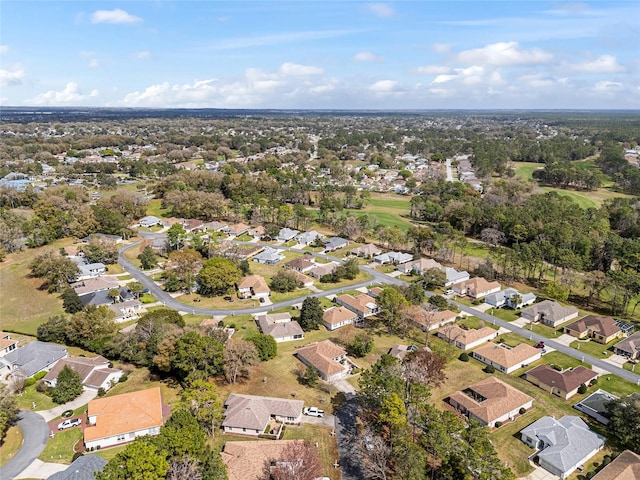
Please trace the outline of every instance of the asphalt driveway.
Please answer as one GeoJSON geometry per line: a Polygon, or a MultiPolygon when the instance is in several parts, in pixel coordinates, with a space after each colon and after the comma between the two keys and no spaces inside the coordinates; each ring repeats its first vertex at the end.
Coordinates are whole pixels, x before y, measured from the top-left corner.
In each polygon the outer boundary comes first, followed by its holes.
{"type": "Polygon", "coordinates": [[[7,480],[15,478],[33,462],[42,452],[48,440],[50,431],[48,425],[42,417],[36,413],[30,411],[22,410],[19,415],[18,426],[21,430],[23,435],[23,443],[19,451],[4,466],[0,467],[0,479],[7,480]]]}

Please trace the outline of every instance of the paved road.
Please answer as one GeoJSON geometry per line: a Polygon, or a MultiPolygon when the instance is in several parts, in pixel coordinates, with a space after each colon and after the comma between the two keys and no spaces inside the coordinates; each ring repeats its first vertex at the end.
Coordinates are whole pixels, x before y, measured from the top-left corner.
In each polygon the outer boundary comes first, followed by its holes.
{"type": "Polygon", "coordinates": [[[359,407],[356,398],[350,398],[335,414],[335,429],[340,459],[341,480],[359,480],[365,478],[362,468],[362,443],[358,436],[358,429],[356,423],[359,407]]]}
{"type": "Polygon", "coordinates": [[[23,443],[20,449],[13,458],[0,468],[0,479],[5,480],[9,480],[15,478],[35,460],[42,452],[48,440],[49,432],[49,427],[41,416],[31,411],[22,410],[19,416],[18,425],[22,432],[23,436],[23,443]]]}
{"type": "Polygon", "coordinates": [[[640,375],[634,373],[623,369],[601,359],[589,355],[546,337],[542,336],[530,331],[468,306],[452,300],[449,302],[462,310],[483,320],[507,329],[523,337],[538,342],[543,341],[547,345],[552,348],[579,360],[583,361],[638,385],[640,385],[640,375]]]}
{"type": "Polygon", "coordinates": [[[449,182],[453,182],[454,180],[452,172],[451,159],[447,158],[445,162],[446,170],[446,181],[449,182]]]}
{"type": "MultiPolygon", "coordinates": [[[[119,251],[118,262],[129,274],[147,288],[149,292],[165,305],[176,310],[187,311],[195,314],[210,315],[252,314],[292,306],[302,302],[304,298],[298,298],[276,303],[266,306],[231,309],[207,309],[185,304],[172,297],[143,272],[133,265],[124,255],[127,250],[138,245],[142,242],[141,241],[122,247],[119,251]]],[[[394,284],[399,285],[405,283],[365,266],[361,266],[360,270],[370,274],[372,279],[345,287],[322,291],[308,295],[314,297],[323,297],[333,294],[339,294],[346,289],[350,290],[379,283],[394,284]]],[[[338,258],[324,254],[312,253],[313,256],[329,260],[341,262],[338,258]]],[[[236,242],[240,244],[250,244],[247,242],[236,242]]],[[[285,247],[278,247],[287,250],[293,249],[285,247]]]]}

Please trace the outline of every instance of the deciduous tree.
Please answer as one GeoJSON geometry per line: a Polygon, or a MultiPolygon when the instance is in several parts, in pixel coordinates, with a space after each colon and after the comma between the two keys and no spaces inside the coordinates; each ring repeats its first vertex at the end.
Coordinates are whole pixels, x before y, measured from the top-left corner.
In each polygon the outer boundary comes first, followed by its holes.
{"type": "Polygon", "coordinates": [[[56,385],[52,390],[52,398],[55,403],[62,404],[69,402],[79,396],[83,390],[82,380],[79,374],[67,365],[65,365],[58,375],[56,385]]]}
{"type": "Polygon", "coordinates": [[[169,464],[164,454],[160,453],[158,449],[155,445],[148,443],[146,439],[139,439],[128,445],[124,451],[119,453],[111,460],[107,463],[102,472],[96,473],[96,480],[164,480],[169,468],[169,464]]]}
{"type": "Polygon", "coordinates": [[[236,383],[238,375],[248,377],[250,373],[250,367],[257,365],[259,361],[258,353],[253,343],[242,340],[229,339],[225,344],[223,357],[225,373],[228,383],[236,383]]]}

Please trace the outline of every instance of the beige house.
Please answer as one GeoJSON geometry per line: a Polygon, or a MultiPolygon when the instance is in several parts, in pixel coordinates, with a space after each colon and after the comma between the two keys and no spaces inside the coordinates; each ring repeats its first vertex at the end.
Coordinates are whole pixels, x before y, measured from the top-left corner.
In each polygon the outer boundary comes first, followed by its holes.
{"type": "Polygon", "coordinates": [[[346,351],[329,340],[325,340],[321,342],[308,345],[297,350],[296,355],[304,364],[315,367],[319,372],[321,378],[326,381],[329,382],[342,378],[348,368],[346,361],[346,351]]]}
{"type": "Polygon", "coordinates": [[[482,277],[475,277],[465,281],[453,284],[451,288],[459,295],[465,295],[475,299],[482,298],[490,294],[500,291],[501,286],[497,281],[490,282],[482,277]]]}
{"type": "Polygon", "coordinates": [[[614,353],[618,355],[624,356],[630,359],[636,359],[640,358],[640,332],[636,332],[627,338],[621,341],[614,346],[614,353]]]}
{"type": "Polygon", "coordinates": [[[107,391],[118,381],[123,374],[122,370],[110,368],[110,361],[100,355],[92,358],[82,357],[67,357],[59,360],[49,372],[43,377],[43,381],[50,387],[55,387],[57,384],[57,379],[59,374],[66,365],[80,375],[83,386],[87,389],[96,391],[101,388],[107,391]]]}
{"type": "Polygon", "coordinates": [[[461,391],[457,391],[449,397],[449,404],[468,417],[475,419],[487,426],[494,427],[496,423],[511,420],[523,409],[528,410],[533,406],[533,398],[503,382],[494,377],[489,377],[461,391]]]}
{"type": "Polygon", "coordinates": [[[442,327],[442,326],[456,321],[457,315],[455,312],[448,310],[440,311],[427,312],[423,317],[422,315],[415,318],[415,322],[418,327],[419,328],[424,331],[430,331],[442,327]]]}
{"type": "Polygon", "coordinates": [[[238,293],[238,297],[243,299],[250,298],[268,298],[270,295],[270,290],[265,279],[259,275],[251,275],[243,278],[237,287],[238,293]]]}
{"type": "Polygon", "coordinates": [[[420,259],[403,264],[398,266],[397,270],[403,273],[408,274],[413,272],[418,275],[421,275],[428,270],[433,268],[440,269],[442,268],[442,265],[433,259],[421,258],[420,259]]]}
{"type": "Polygon", "coordinates": [[[230,394],[224,405],[226,409],[222,427],[225,433],[229,433],[256,436],[264,433],[273,420],[274,424],[295,423],[300,423],[304,404],[303,400],[291,400],[278,398],[236,394],[230,394]]]}
{"type": "Polygon", "coordinates": [[[10,334],[6,332],[0,332],[0,357],[4,356],[17,348],[19,341],[12,339],[10,334]]]}
{"type": "Polygon", "coordinates": [[[640,455],[637,454],[629,450],[625,450],[610,463],[597,473],[593,478],[593,480],[636,480],[640,479],[640,455]]]}
{"type": "Polygon", "coordinates": [[[267,463],[276,462],[282,459],[283,451],[292,443],[300,442],[302,440],[254,440],[250,441],[231,441],[225,442],[221,456],[222,460],[226,467],[228,480],[256,480],[260,478],[264,475],[264,468],[267,463]]]}
{"type": "Polygon", "coordinates": [[[378,307],[375,299],[365,294],[361,294],[355,297],[349,294],[343,294],[345,295],[336,296],[334,301],[338,304],[343,306],[357,314],[361,320],[369,316],[375,315],[378,311],[378,307]]]}
{"type": "Polygon", "coordinates": [[[272,336],[277,343],[288,341],[299,340],[304,338],[304,332],[297,321],[292,320],[291,314],[284,312],[286,313],[267,314],[257,315],[256,318],[261,333],[272,336]]]}
{"type": "Polygon", "coordinates": [[[565,333],[580,339],[590,338],[602,344],[606,344],[616,339],[624,336],[624,334],[618,326],[613,318],[609,317],[604,317],[592,315],[588,315],[562,328],[565,333]]]}
{"type": "Polygon", "coordinates": [[[497,330],[495,330],[489,327],[484,327],[480,329],[464,329],[457,325],[450,325],[440,329],[437,333],[438,337],[448,342],[465,351],[470,350],[482,344],[493,340],[498,334],[497,330]]]}
{"type": "Polygon", "coordinates": [[[367,244],[362,246],[355,248],[351,250],[351,254],[358,256],[361,256],[365,258],[371,258],[382,253],[382,250],[373,244],[367,244]]]}
{"type": "Polygon", "coordinates": [[[545,325],[555,328],[568,321],[577,317],[579,312],[574,306],[564,306],[554,301],[548,300],[544,300],[521,311],[521,317],[531,322],[539,322],[545,325]]]}
{"type": "Polygon", "coordinates": [[[527,344],[520,344],[514,347],[501,344],[492,343],[481,347],[472,352],[472,356],[483,363],[490,365],[502,372],[507,374],[526,366],[541,358],[541,349],[537,349],[527,344]]]}
{"type": "Polygon", "coordinates": [[[582,366],[578,366],[572,369],[561,371],[554,370],[550,365],[544,364],[536,367],[526,372],[524,379],[545,390],[566,400],[577,394],[581,384],[589,385],[599,375],[594,371],[582,366]]]}
{"type": "Polygon", "coordinates": [[[323,325],[330,331],[332,331],[347,325],[356,323],[359,318],[358,314],[342,306],[338,307],[332,307],[325,311],[323,315],[323,325]]]}

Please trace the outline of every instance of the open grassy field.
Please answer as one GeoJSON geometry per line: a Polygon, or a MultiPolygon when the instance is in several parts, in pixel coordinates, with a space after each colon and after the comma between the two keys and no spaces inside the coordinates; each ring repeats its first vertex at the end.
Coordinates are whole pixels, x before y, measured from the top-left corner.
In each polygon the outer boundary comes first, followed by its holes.
{"type": "Polygon", "coordinates": [[[72,243],[71,239],[67,239],[56,242],[49,246],[36,249],[27,249],[23,251],[10,254],[0,265],[0,311],[1,329],[18,332],[30,335],[35,335],[38,326],[43,323],[51,316],[63,314],[62,303],[57,294],[50,294],[45,290],[40,289],[43,282],[39,279],[29,277],[30,270],[29,266],[33,259],[48,250],[56,250],[72,243]]]}
{"type": "Polygon", "coordinates": [[[23,440],[23,436],[20,428],[16,426],[11,426],[7,432],[4,441],[0,445],[0,467],[10,460],[21,447],[23,440]]]}
{"type": "Polygon", "coordinates": [[[407,230],[411,223],[408,217],[410,210],[410,197],[392,194],[372,193],[371,198],[366,202],[366,206],[362,209],[358,210],[345,210],[348,212],[357,216],[365,213],[375,220],[377,225],[392,226],[397,226],[403,230],[407,230]]]}
{"type": "Polygon", "coordinates": [[[160,199],[151,199],[147,205],[146,214],[155,216],[160,218],[164,217],[168,217],[170,213],[169,209],[162,208],[160,199]]]}
{"type": "Polygon", "coordinates": [[[82,431],[78,428],[74,428],[63,431],[55,432],[55,437],[48,441],[44,449],[38,458],[45,462],[70,464],[74,454],[74,445],[82,439],[82,431]]]}
{"type": "Polygon", "coordinates": [[[136,368],[130,365],[119,362],[115,362],[115,367],[130,372],[126,381],[116,385],[108,391],[107,396],[114,396],[124,393],[128,393],[155,387],[160,387],[163,401],[165,404],[172,405],[178,402],[181,392],[181,388],[177,383],[170,379],[161,381],[151,374],[147,368],[136,368]]]}

